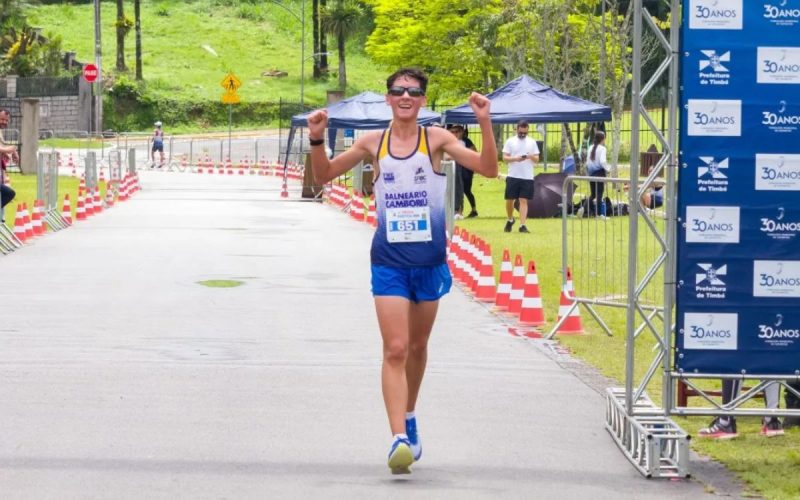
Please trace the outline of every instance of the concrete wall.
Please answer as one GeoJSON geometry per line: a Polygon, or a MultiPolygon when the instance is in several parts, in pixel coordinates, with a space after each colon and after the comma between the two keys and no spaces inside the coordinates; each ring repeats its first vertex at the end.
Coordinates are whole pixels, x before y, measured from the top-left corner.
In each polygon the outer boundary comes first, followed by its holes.
{"type": "MultiPolygon", "coordinates": [[[[88,120],[91,115],[91,110],[82,109],[87,105],[91,106],[91,98],[87,99],[84,95],[37,97],[39,101],[39,127],[43,130],[53,130],[57,135],[59,131],[74,132],[79,131],[88,132],[88,120]]],[[[21,130],[21,115],[20,111],[22,98],[16,98],[16,78],[12,76],[5,79],[7,97],[0,99],[0,106],[11,111],[11,122],[7,128],[21,130]]],[[[79,87],[82,95],[86,93],[85,89],[79,87]]],[[[4,83],[1,79],[0,86],[4,83]]]]}

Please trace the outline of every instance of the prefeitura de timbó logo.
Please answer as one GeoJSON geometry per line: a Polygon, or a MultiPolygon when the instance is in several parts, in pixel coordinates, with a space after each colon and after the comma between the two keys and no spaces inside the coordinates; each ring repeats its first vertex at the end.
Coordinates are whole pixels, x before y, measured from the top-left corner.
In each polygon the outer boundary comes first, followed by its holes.
{"type": "Polygon", "coordinates": [[[729,159],[725,158],[718,161],[713,157],[709,156],[699,156],[700,164],[697,169],[698,185],[698,191],[703,192],[727,192],[729,181],[726,172],[729,166],[729,159]]]}
{"type": "Polygon", "coordinates": [[[800,48],[796,47],[758,47],[757,52],[757,83],[768,84],[783,84],[796,85],[800,84],[800,48]]]}
{"type": "Polygon", "coordinates": [[[795,0],[778,0],[770,2],[764,2],[763,7],[763,17],[774,26],[786,27],[797,26],[800,21],[800,4],[795,0]]]}
{"type": "Polygon", "coordinates": [[[689,29],[708,29],[741,30],[743,25],[743,0],[691,0],[689,8],[689,29]]]}
{"type": "Polygon", "coordinates": [[[796,133],[800,126],[800,114],[790,108],[786,100],[780,100],[778,104],[770,109],[762,111],[762,124],[775,133],[796,133]]]}
{"type": "Polygon", "coordinates": [[[721,278],[725,278],[727,274],[727,264],[716,265],[713,263],[698,263],[697,265],[701,271],[695,274],[695,288],[696,298],[701,299],[726,299],[727,287],[725,281],[721,278]]]}
{"type": "Polygon", "coordinates": [[[738,314],[734,313],[684,313],[684,326],[681,332],[684,336],[684,349],[703,349],[736,350],[738,342],[738,314]]]}
{"type": "Polygon", "coordinates": [[[731,76],[729,68],[725,65],[731,61],[730,50],[718,55],[716,50],[700,50],[703,55],[699,61],[699,81],[700,85],[728,85],[731,76]]]}
{"type": "Polygon", "coordinates": [[[753,294],[756,297],[787,298],[795,298],[800,297],[800,261],[766,260],[755,260],[754,265],[753,294]]]}
{"type": "Polygon", "coordinates": [[[761,190],[800,191],[800,155],[778,154],[759,154],[756,154],[755,186],[757,190],[761,190]]]}
{"type": "Polygon", "coordinates": [[[764,217],[760,218],[760,231],[765,234],[770,238],[774,240],[788,241],[794,239],[800,231],[800,222],[794,220],[790,220],[784,207],[777,207],[775,214],[771,217],[764,217]]]}
{"type": "Polygon", "coordinates": [[[759,324],[757,337],[766,344],[773,347],[787,347],[793,345],[800,337],[800,329],[792,327],[784,324],[784,315],[777,312],[772,322],[759,324]]]}

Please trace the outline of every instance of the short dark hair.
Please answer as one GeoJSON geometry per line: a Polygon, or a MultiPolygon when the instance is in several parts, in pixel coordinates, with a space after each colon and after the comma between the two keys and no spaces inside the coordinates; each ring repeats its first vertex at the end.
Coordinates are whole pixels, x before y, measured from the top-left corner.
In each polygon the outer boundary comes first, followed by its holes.
{"type": "Polygon", "coordinates": [[[516,127],[519,128],[527,128],[529,127],[529,123],[525,120],[519,120],[517,123],[516,127]]]}
{"type": "Polygon", "coordinates": [[[409,67],[399,69],[388,77],[386,83],[387,90],[391,88],[394,84],[395,80],[401,77],[407,77],[416,79],[419,83],[421,88],[425,93],[427,88],[428,78],[424,71],[418,68],[413,68],[409,67]]]}

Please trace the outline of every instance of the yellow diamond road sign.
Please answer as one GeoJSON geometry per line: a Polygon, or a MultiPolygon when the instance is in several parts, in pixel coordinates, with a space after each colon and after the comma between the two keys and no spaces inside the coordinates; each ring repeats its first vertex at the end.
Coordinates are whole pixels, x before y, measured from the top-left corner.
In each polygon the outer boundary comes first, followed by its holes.
{"type": "Polygon", "coordinates": [[[228,73],[224,78],[220,84],[226,91],[229,94],[234,94],[241,86],[241,81],[232,73],[228,73]]]}
{"type": "Polygon", "coordinates": [[[238,94],[232,93],[224,93],[221,98],[221,102],[224,104],[236,104],[240,103],[240,98],[238,94]]]}

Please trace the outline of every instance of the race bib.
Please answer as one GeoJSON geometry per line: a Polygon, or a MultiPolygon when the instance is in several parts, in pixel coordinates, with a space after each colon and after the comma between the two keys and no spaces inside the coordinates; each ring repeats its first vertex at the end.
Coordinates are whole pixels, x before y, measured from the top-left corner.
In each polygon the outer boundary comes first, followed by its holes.
{"type": "Polygon", "coordinates": [[[389,243],[423,242],[432,241],[432,236],[430,226],[430,212],[429,207],[390,208],[386,209],[387,233],[387,239],[389,243]]]}

